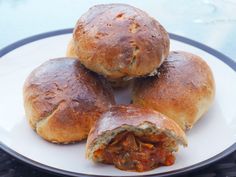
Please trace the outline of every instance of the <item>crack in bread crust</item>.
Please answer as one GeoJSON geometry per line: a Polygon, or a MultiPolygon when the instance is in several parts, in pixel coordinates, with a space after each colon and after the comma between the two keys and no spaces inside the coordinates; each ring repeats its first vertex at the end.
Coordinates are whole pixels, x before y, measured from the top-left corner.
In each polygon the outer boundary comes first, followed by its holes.
{"type": "Polygon", "coordinates": [[[38,127],[42,125],[44,122],[48,121],[48,120],[51,116],[52,115],[58,110],[61,104],[65,102],[65,100],[62,100],[56,105],[55,106],[52,110],[52,111],[49,112],[47,116],[43,117],[40,117],[38,121],[36,121],[34,125],[36,133],[38,128],[38,127]]]}

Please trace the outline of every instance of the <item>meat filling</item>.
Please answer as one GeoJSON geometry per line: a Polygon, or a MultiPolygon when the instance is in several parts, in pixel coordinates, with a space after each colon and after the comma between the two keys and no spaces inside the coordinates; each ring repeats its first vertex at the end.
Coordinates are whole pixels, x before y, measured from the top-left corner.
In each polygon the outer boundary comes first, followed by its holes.
{"type": "Polygon", "coordinates": [[[159,166],[168,166],[173,164],[176,158],[172,154],[172,152],[168,146],[176,146],[175,142],[163,134],[138,137],[131,132],[126,132],[119,133],[104,149],[100,149],[94,152],[95,156],[103,160],[104,163],[113,164],[118,168],[122,170],[137,171],[141,172],[150,170],[158,167],[159,166]]]}

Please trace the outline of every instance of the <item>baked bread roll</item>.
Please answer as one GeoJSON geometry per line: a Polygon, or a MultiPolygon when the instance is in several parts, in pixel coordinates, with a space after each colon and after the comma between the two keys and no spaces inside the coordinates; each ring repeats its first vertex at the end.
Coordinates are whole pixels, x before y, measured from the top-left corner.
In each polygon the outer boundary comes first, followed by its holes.
{"type": "Polygon", "coordinates": [[[139,79],[136,80],[133,89],[133,94],[132,99],[134,104],[141,105],[145,107],[151,108],[160,112],[166,115],[170,118],[176,121],[184,130],[189,129],[193,126],[196,121],[200,119],[204,113],[208,110],[213,101],[215,93],[215,85],[213,75],[211,70],[205,61],[198,56],[186,52],[178,51],[176,52],[171,52],[167,59],[160,68],[158,76],[139,79]]]}
{"type": "Polygon", "coordinates": [[[122,170],[135,171],[147,171],[163,165],[171,165],[175,162],[175,158],[172,152],[178,150],[178,146],[179,144],[187,146],[187,142],[185,134],[181,128],[174,121],[159,113],[153,110],[132,105],[112,106],[95,124],[91,130],[88,137],[86,147],[86,152],[87,158],[91,159],[96,162],[101,162],[109,164],[113,164],[118,168],[122,170]]]}
{"type": "Polygon", "coordinates": [[[77,59],[60,58],[58,59],[53,59],[46,62],[37,68],[30,74],[25,82],[23,91],[25,112],[27,118],[31,126],[40,136],[49,141],[56,143],[70,143],[86,139],[91,127],[104,111],[107,110],[110,105],[114,104],[114,98],[111,89],[107,84],[103,78],[99,78],[97,74],[91,72],[81,65],[77,59]]]}
{"type": "Polygon", "coordinates": [[[66,56],[69,57],[74,58],[78,58],[78,56],[76,54],[74,46],[74,41],[72,40],[71,39],[67,47],[67,49],[66,56]]]}
{"type": "Polygon", "coordinates": [[[78,21],[74,29],[73,34],[72,45],[69,45],[67,55],[70,56],[74,53],[79,57],[82,64],[89,69],[104,76],[113,82],[113,83],[117,81],[121,84],[121,80],[128,80],[132,78],[151,74],[155,73],[156,69],[160,66],[169,53],[169,38],[168,34],[158,21],[152,18],[146,13],[141,10],[131,6],[123,4],[106,4],[104,5],[97,5],[89,9],[78,21]]]}

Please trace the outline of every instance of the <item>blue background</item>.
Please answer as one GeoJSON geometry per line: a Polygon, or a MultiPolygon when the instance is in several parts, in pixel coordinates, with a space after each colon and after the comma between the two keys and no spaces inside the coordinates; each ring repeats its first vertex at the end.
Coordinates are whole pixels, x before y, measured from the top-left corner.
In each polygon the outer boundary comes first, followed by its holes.
{"type": "Polygon", "coordinates": [[[95,4],[116,2],[127,3],[135,6],[147,11],[152,16],[156,18],[169,32],[181,35],[198,41],[218,50],[236,61],[236,0],[153,0],[146,1],[138,0],[123,1],[102,0],[98,1],[90,0],[0,0],[0,48],[1,48],[23,38],[40,33],[66,28],[74,27],[77,20],[88,8],[95,4]]]}

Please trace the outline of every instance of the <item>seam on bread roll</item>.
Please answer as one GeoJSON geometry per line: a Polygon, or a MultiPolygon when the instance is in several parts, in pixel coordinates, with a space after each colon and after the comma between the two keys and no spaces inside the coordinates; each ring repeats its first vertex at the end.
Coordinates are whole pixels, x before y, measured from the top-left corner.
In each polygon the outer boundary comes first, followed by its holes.
{"type": "Polygon", "coordinates": [[[64,102],[66,101],[64,100],[62,100],[56,105],[55,106],[47,115],[47,116],[42,117],[37,121],[33,124],[35,125],[33,125],[37,133],[37,129],[39,125],[40,123],[41,125],[41,121],[42,122],[46,119],[47,119],[58,110],[59,106],[64,102]]]}

